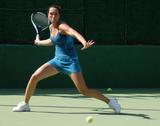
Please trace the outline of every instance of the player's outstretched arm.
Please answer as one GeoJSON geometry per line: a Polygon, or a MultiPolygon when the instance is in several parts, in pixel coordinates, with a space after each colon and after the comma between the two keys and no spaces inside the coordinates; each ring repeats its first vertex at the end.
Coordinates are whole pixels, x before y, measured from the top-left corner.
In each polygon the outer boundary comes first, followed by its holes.
{"type": "Polygon", "coordinates": [[[62,23],[59,27],[59,29],[63,32],[64,32],[69,35],[73,36],[75,38],[80,42],[82,43],[83,47],[80,49],[82,50],[86,49],[93,45],[95,42],[92,40],[86,41],[82,35],[68,25],[64,23],[62,23]]]}

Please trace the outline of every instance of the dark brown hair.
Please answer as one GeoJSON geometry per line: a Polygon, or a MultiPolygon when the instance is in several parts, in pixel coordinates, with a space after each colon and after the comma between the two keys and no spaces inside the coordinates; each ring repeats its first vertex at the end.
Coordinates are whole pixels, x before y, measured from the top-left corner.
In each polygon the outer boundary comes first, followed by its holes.
{"type": "Polygon", "coordinates": [[[61,13],[61,6],[53,4],[49,6],[48,9],[48,13],[49,11],[49,9],[53,7],[54,8],[56,8],[59,12],[60,15],[61,13]]]}

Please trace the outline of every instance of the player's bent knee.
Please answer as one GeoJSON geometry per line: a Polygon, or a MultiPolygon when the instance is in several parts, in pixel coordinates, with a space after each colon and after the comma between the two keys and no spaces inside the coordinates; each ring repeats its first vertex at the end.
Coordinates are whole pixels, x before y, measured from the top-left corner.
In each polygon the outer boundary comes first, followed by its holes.
{"type": "Polygon", "coordinates": [[[82,94],[86,96],[88,96],[88,92],[89,94],[88,89],[78,89],[78,91],[82,94]]]}
{"type": "Polygon", "coordinates": [[[32,82],[33,81],[37,81],[37,83],[40,79],[39,80],[39,75],[35,73],[33,73],[31,77],[32,82]]]}

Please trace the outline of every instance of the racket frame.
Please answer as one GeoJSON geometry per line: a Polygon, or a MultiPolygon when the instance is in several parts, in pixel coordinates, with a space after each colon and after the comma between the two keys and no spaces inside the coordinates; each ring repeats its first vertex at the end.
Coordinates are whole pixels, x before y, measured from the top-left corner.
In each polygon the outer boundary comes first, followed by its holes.
{"type": "Polygon", "coordinates": [[[48,28],[49,26],[49,20],[48,22],[48,26],[44,28],[40,31],[38,29],[36,25],[33,20],[33,16],[37,13],[42,15],[46,17],[47,19],[47,17],[44,13],[40,12],[35,12],[31,14],[31,22],[34,27],[36,31],[36,39],[37,41],[40,40],[40,34],[39,36],[40,32],[41,32],[48,28]]]}

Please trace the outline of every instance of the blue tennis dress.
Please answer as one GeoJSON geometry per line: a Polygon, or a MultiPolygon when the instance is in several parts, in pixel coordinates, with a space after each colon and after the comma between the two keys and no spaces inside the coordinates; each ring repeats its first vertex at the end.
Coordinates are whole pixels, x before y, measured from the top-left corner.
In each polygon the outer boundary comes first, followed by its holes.
{"type": "Polygon", "coordinates": [[[81,71],[80,65],[78,59],[77,54],[74,47],[74,39],[73,37],[68,35],[64,35],[59,32],[58,32],[56,36],[55,37],[51,36],[50,37],[51,40],[55,46],[55,57],[49,61],[48,62],[49,64],[55,68],[60,72],[67,74],[76,73],[81,71]]]}

